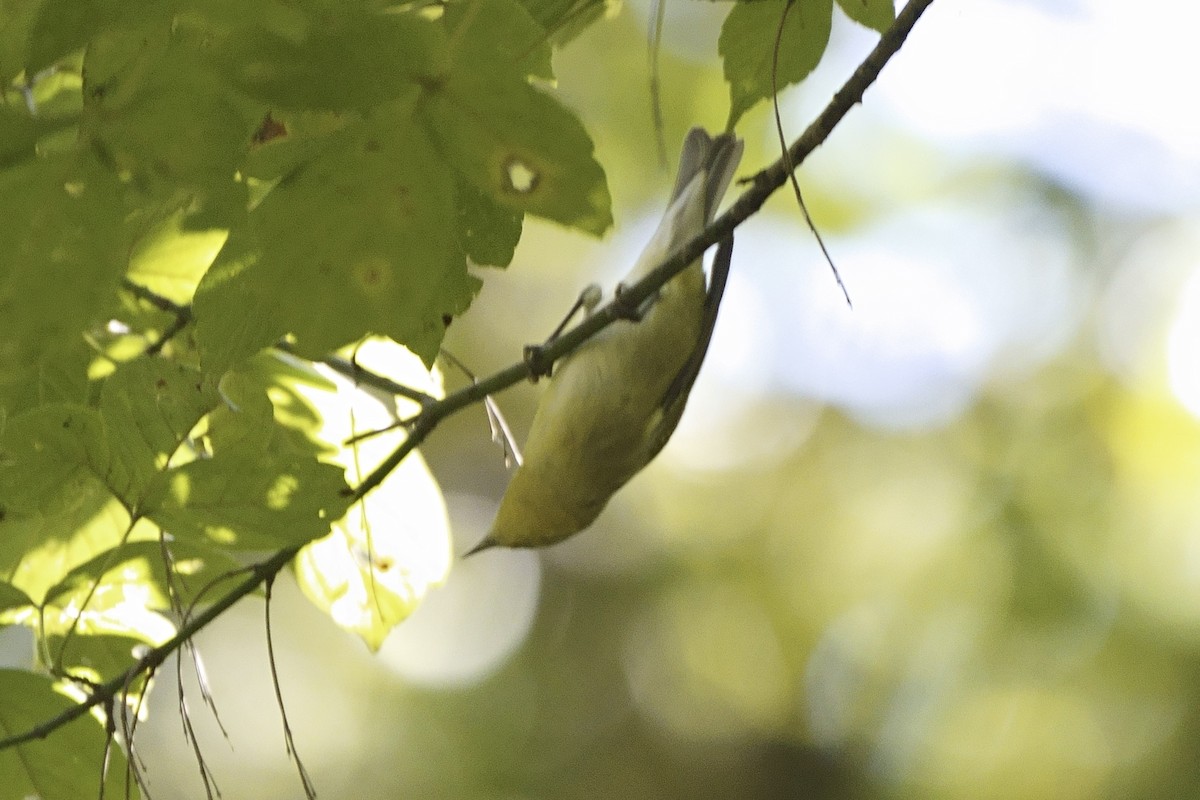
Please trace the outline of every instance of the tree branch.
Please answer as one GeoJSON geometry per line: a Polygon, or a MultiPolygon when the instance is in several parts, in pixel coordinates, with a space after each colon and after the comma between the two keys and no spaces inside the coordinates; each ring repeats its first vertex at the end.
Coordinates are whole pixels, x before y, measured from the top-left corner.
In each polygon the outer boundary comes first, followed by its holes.
{"type": "Polygon", "coordinates": [[[93,707],[109,703],[143,672],[157,669],[167,658],[239,600],[257,589],[260,584],[277,574],[299,551],[299,546],[279,550],[266,560],[250,568],[250,575],[218,600],[181,627],[176,635],[161,645],[151,649],[135,664],[119,676],[96,687],[89,698],[34,727],[26,731],[0,739],[0,750],[32,740],[44,738],[59,728],[83,716],[93,707]]]}
{"type": "MultiPolygon", "coordinates": [[[[396,382],[364,368],[356,362],[334,355],[329,355],[319,360],[340,374],[360,384],[366,385],[391,395],[400,396],[415,401],[423,407],[437,401],[436,397],[414,388],[396,382]]],[[[167,341],[193,321],[191,306],[177,303],[125,277],[122,281],[122,287],[139,299],[166,313],[172,314],[176,319],[172,324],[147,351],[145,355],[156,355],[167,341]]],[[[286,340],[274,344],[274,349],[290,355],[294,354],[294,349],[286,340]]]]}
{"type": "MultiPolygon", "coordinates": [[[[750,179],[750,186],[726,211],[639,281],[624,287],[620,303],[610,301],[580,323],[545,345],[539,351],[539,367],[549,367],[615,321],[624,318],[620,308],[637,307],[712,246],[761,209],[766,200],[789,179],[790,168],[798,167],[826,139],[879,75],[886,63],[899,50],[918,19],[933,0],[910,0],[890,28],[820,114],[778,160],[750,179]]],[[[431,404],[412,420],[408,438],[352,491],[352,496],[358,500],[378,486],[397,465],[428,436],[443,418],[534,375],[533,365],[524,360],[431,404]]]]}
{"type": "MultiPolygon", "coordinates": [[[[902,13],[813,123],[788,149],[788,158],[783,157],[754,176],[749,187],[727,210],[643,279],[624,288],[622,306],[639,305],[673,277],[760,209],[768,197],[788,180],[789,162],[798,167],[828,136],[878,76],[885,64],[899,49],[923,12],[934,0],[909,0],[902,13]]],[[[174,637],[150,651],[126,672],[100,686],[85,701],[24,732],[0,740],[0,750],[50,735],[54,730],[85,715],[90,709],[110,702],[142,672],[155,669],[196,634],[242,598],[279,573],[298,554],[299,546],[282,549],[250,569],[250,575],[209,607],[183,625],[174,637]]],[[[410,421],[408,439],[350,493],[359,500],[375,487],[449,415],[532,376],[531,364],[522,361],[437,401],[423,403],[423,410],[410,421]]],[[[549,366],[622,316],[612,301],[541,349],[542,362],[549,366]]],[[[367,372],[354,367],[354,377],[376,386],[367,372]]],[[[143,288],[130,286],[128,290],[157,305],[143,288]]],[[[178,315],[184,306],[158,307],[178,315]]]]}

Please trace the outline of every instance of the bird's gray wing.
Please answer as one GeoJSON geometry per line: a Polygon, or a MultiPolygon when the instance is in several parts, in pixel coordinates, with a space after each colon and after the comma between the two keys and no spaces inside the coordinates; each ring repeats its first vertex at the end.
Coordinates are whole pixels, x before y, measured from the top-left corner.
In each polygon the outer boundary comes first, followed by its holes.
{"type": "Polygon", "coordinates": [[[661,416],[648,437],[646,461],[654,458],[665,445],[677,426],[708,350],[714,332],[717,316],[727,281],[733,250],[733,234],[731,233],[719,243],[713,262],[700,333],[696,346],[682,368],[668,387],[661,405],[661,416]]]}

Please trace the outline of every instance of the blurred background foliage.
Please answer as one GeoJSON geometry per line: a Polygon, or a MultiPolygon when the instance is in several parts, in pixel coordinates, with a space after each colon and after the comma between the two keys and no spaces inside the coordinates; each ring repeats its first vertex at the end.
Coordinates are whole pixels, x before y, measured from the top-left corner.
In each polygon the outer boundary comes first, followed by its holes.
{"type": "MultiPolygon", "coordinates": [[[[800,171],[806,198],[856,302],[849,311],[787,192],[739,231],[730,288],[708,363],[680,431],[659,460],[622,492],[591,531],[544,553],[490,552],[459,563],[444,586],[372,656],[286,586],[278,588],[275,629],[283,689],[298,746],[323,798],[1067,798],[1182,797],[1200,794],[1200,355],[1200,261],[1197,257],[1200,153],[1184,60],[1198,12],[1161,0],[1142,5],[1096,0],[958,0],[935,4],[866,99],[800,171]]],[[[628,2],[619,14],[588,29],[555,58],[562,98],[582,115],[610,177],[617,231],[602,242],[530,220],[511,269],[482,271],[485,287],[470,313],[452,327],[447,347],[483,375],[517,359],[522,345],[545,337],[585,283],[620,276],[656,222],[672,177],[658,166],[649,102],[645,3],[628,2]]],[[[226,797],[299,798],[302,789],[285,757],[262,641],[261,604],[245,603],[199,640],[232,749],[203,712],[193,715],[226,797]]],[[[728,106],[715,46],[726,5],[669,1],[660,70],[669,151],[693,123],[719,129],[728,106]]],[[[479,408],[446,422],[423,449],[447,496],[459,551],[481,538],[507,481],[479,408]]],[[[139,741],[152,785],[170,797],[201,797],[194,763],[179,731],[170,678],[162,677],[139,741]]],[[[836,13],[830,52],[816,74],[781,100],[786,128],[795,137],[877,39],[836,13]]],[[[757,108],[742,121],[746,176],[777,155],[768,108],[757,108]]],[[[525,385],[498,399],[522,439],[538,392],[525,385]]]]}

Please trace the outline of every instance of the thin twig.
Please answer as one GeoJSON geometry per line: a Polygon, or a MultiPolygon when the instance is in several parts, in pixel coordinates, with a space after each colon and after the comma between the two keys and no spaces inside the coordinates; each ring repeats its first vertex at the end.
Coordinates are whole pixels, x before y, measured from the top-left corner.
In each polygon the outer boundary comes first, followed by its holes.
{"type": "Polygon", "coordinates": [[[848,306],[853,307],[849,293],[837,268],[810,214],[802,195],[798,180],[795,174],[796,168],[789,156],[779,107],[777,78],[779,58],[783,35],[788,15],[797,0],[788,0],[781,15],[773,50],[771,77],[774,119],[781,153],[794,194],[808,227],[813,234],[825,259],[829,266],[848,306]]]}
{"type": "Polygon", "coordinates": [[[281,718],[285,742],[286,753],[296,766],[306,797],[310,800],[315,800],[317,795],[314,784],[296,749],[292,729],[288,719],[277,667],[277,660],[274,648],[271,621],[271,610],[272,592],[275,576],[271,576],[265,580],[265,629],[269,664],[273,688],[281,718]]]}
{"type": "Polygon", "coordinates": [[[90,586],[71,621],[59,647],[53,662],[49,667],[54,675],[66,675],[63,663],[68,647],[74,636],[90,602],[99,588],[102,578],[115,561],[121,550],[127,542],[133,530],[140,518],[131,513],[130,521],[125,531],[116,545],[108,551],[98,572],[99,576],[90,586]]]}
{"type": "MultiPolygon", "coordinates": [[[[404,385],[366,369],[354,362],[336,355],[328,355],[317,360],[346,377],[386,393],[407,398],[423,406],[437,401],[436,397],[418,389],[404,385]]],[[[176,319],[169,328],[170,336],[165,333],[145,351],[145,355],[155,355],[169,339],[193,321],[191,306],[177,303],[127,278],[122,280],[122,287],[139,299],[166,313],[174,315],[176,319]]],[[[295,347],[288,342],[281,341],[272,346],[279,352],[295,355],[295,347]]]]}
{"type": "Polygon", "coordinates": [[[122,287],[139,299],[150,304],[159,310],[174,316],[172,323],[146,349],[142,355],[149,356],[158,355],[166,345],[170,341],[193,321],[191,306],[176,303],[168,298],[162,296],[128,278],[123,278],[122,287]]]}
{"type": "MultiPolygon", "coordinates": [[[[438,402],[435,396],[413,387],[398,383],[384,376],[366,369],[356,362],[336,355],[328,355],[318,360],[340,374],[357,383],[365,385],[391,395],[403,397],[417,403],[423,407],[438,402]]],[[[288,342],[279,342],[274,345],[275,350],[295,356],[294,347],[288,342]]]]}
{"type": "Polygon", "coordinates": [[[148,650],[138,662],[116,677],[96,687],[89,698],[22,732],[0,739],[0,750],[26,742],[45,738],[59,728],[87,714],[92,708],[110,701],[140,674],[156,669],[172,654],[241,599],[255,591],[267,578],[276,574],[293,559],[300,547],[291,547],[275,552],[272,556],[248,569],[250,575],[179,629],[177,633],[163,644],[148,650]]]}

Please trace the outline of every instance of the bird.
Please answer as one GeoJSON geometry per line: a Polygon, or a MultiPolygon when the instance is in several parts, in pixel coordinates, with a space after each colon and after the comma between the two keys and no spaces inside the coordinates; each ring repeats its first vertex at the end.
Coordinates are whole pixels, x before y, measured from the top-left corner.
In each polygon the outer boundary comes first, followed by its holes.
{"type": "MultiPolygon", "coordinates": [[[[707,286],[701,258],[696,259],[624,318],[615,321],[558,362],[537,407],[524,450],[524,458],[507,487],[489,532],[467,555],[494,547],[537,548],[560,542],[592,525],[612,496],[657,455],[676,428],[707,349],[720,299],[715,270],[712,290],[707,286]]],[[[743,142],[730,132],[714,136],[696,126],[686,135],[672,195],[658,228],[617,290],[644,277],[710,223],[733,178],[743,152],[743,142]]]]}

